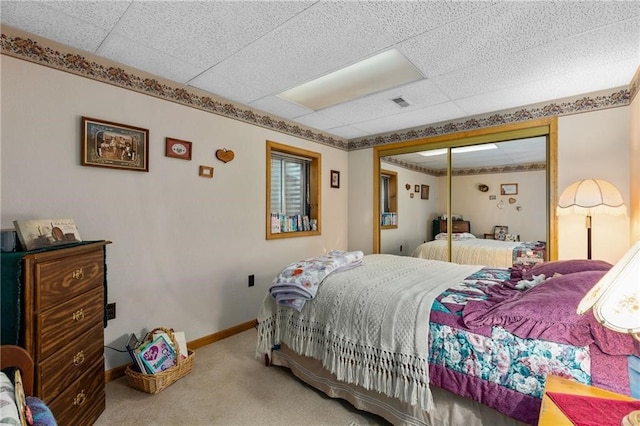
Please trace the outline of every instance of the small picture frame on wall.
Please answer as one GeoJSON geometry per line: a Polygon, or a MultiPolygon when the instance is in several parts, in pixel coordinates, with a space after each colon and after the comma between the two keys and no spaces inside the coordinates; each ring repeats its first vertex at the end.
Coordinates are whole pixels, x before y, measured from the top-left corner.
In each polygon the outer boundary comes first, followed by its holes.
{"type": "Polygon", "coordinates": [[[420,192],[420,185],[415,185],[414,190],[415,194],[416,193],[420,192]]]}
{"type": "Polygon", "coordinates": [[[209,166],[200,165],[199,168],[199,176],[202,177],[209,178],[213,178],[214,170],[214,168],[209,166]]]}
{"type": "Polygon", "coordinates": [[[518,193],[518,184],[516,183],[508,183],[506,184],[501,184],[500,187],[500,191],[501,195],[517,195],[518,193]]]}
{"type": "Polygon", "coordinates": [[[421,185],[421,192],[420,190],[421,195],[421,199],[429,200],[429,186],[427,185],[421,185]]]}
{"type": "Polygon", "coordinates": [[[148,172],[149,168],[148,160],[149,138],[149,130],[141,128],[82,116],[81,164],[85,166],[100,167],[148,172]]]}
{"type": "Polygon", "coordinates": [[[165,156],[175,158],[186,160],[191,160],[192,152],[192,143],[187,141],[166,137],[165,148],[165,156]]]}
{"type": "Polygon", "coordinates": [[[331,170],[330,175],[330,186],[333,188],[340,188],[340,173],[339,171],[331,170]]]}

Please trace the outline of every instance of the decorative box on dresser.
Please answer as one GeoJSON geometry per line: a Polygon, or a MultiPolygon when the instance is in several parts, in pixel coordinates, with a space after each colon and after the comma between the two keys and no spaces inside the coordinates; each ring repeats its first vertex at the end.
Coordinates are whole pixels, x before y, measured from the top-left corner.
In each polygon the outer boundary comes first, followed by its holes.
{"type": "Polygon", "coordinates": [[[34,359],[35,365],[34,393],[49,406],[59,425],[92,425],[105,409],[104,331],[106,280],[106,246],[110,241],[97,241],[46,251],[28,252],[22,257],[23,307],[22,325],[24,346],[34,359]]]}
{"type": "MultiPolygon", "coordinates": [[[[471,233],[470,221],[458,220],[453,220],[452,223],[452,233],[471,233]]],[[[447,226],[448,220],[433,219],[433,239],[440,233],[447,233],[447,226]]]]}

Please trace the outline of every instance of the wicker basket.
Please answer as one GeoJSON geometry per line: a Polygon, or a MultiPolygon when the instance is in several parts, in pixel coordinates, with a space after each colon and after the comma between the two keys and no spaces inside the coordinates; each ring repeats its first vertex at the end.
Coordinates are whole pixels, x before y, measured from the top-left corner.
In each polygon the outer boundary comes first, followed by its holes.
{"type": "Polygon", "coordinates": [[[191,372],[195,353],[189,349],[187,358],[183,359],[180,355],[180,350],[172,330],[160,327],[151,331],[148,335],[150,340],[156,331],[165,332],[170,338],[176,351],[177,360],[177,364],[160,373],[153,374],[145,374],[133,371],[129,365],[124,372],[128,378],[128,385],[135,389],[152,394],[156,394],[176,381],[191,372]]]}

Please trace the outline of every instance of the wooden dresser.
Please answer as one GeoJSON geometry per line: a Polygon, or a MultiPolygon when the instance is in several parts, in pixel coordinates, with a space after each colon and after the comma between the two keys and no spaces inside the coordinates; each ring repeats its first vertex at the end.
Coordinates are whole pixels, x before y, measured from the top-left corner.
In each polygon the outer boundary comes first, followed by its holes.
{"type": "Polygon", "coordinates": [[[104,335],[105,291],[105,258],[107,241],[99,241],[69,247],[38,252],[27,252],[22,259],[23,305],[23,332],[24,346],[34,359],[35,365],[34,394],[49,405],[59,425],[84,425],[93,424],[105,408],[104,335]]]}
{"type": "MultiPolygon", "coordinates": [[[[470,233],[470,221],[457,220],[459,221],[452,221],[452,233],[470,233]]],[[[444,220],[435,219],[433,222],[433,239],[435,239],[436,235],[440,233],[447,233],[447,225],[448,221],[444,220]]]]}

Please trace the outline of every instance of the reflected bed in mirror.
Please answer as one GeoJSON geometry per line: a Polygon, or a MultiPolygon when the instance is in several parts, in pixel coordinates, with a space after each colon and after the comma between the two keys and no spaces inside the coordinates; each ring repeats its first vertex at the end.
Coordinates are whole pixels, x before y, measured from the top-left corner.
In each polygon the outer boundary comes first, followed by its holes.
{"type": "MultiPolygon", "coordinates": [[[[462,234],[452,234],[451,251],[451,262],[462,264],[481,265],[492,267],[508,268],[514,265],[525,265],[530,266],[544,261],[546,257],[546,245],[544,241],[526,242],[515,242],[476,238],[469,233],[464,239],[456,236],[462,234]]],[[[418,258],[448,261],[448,247],[447,234],[438,234],[435,240],[424,243],[418,246],[411,255],[418,258]]]]}

